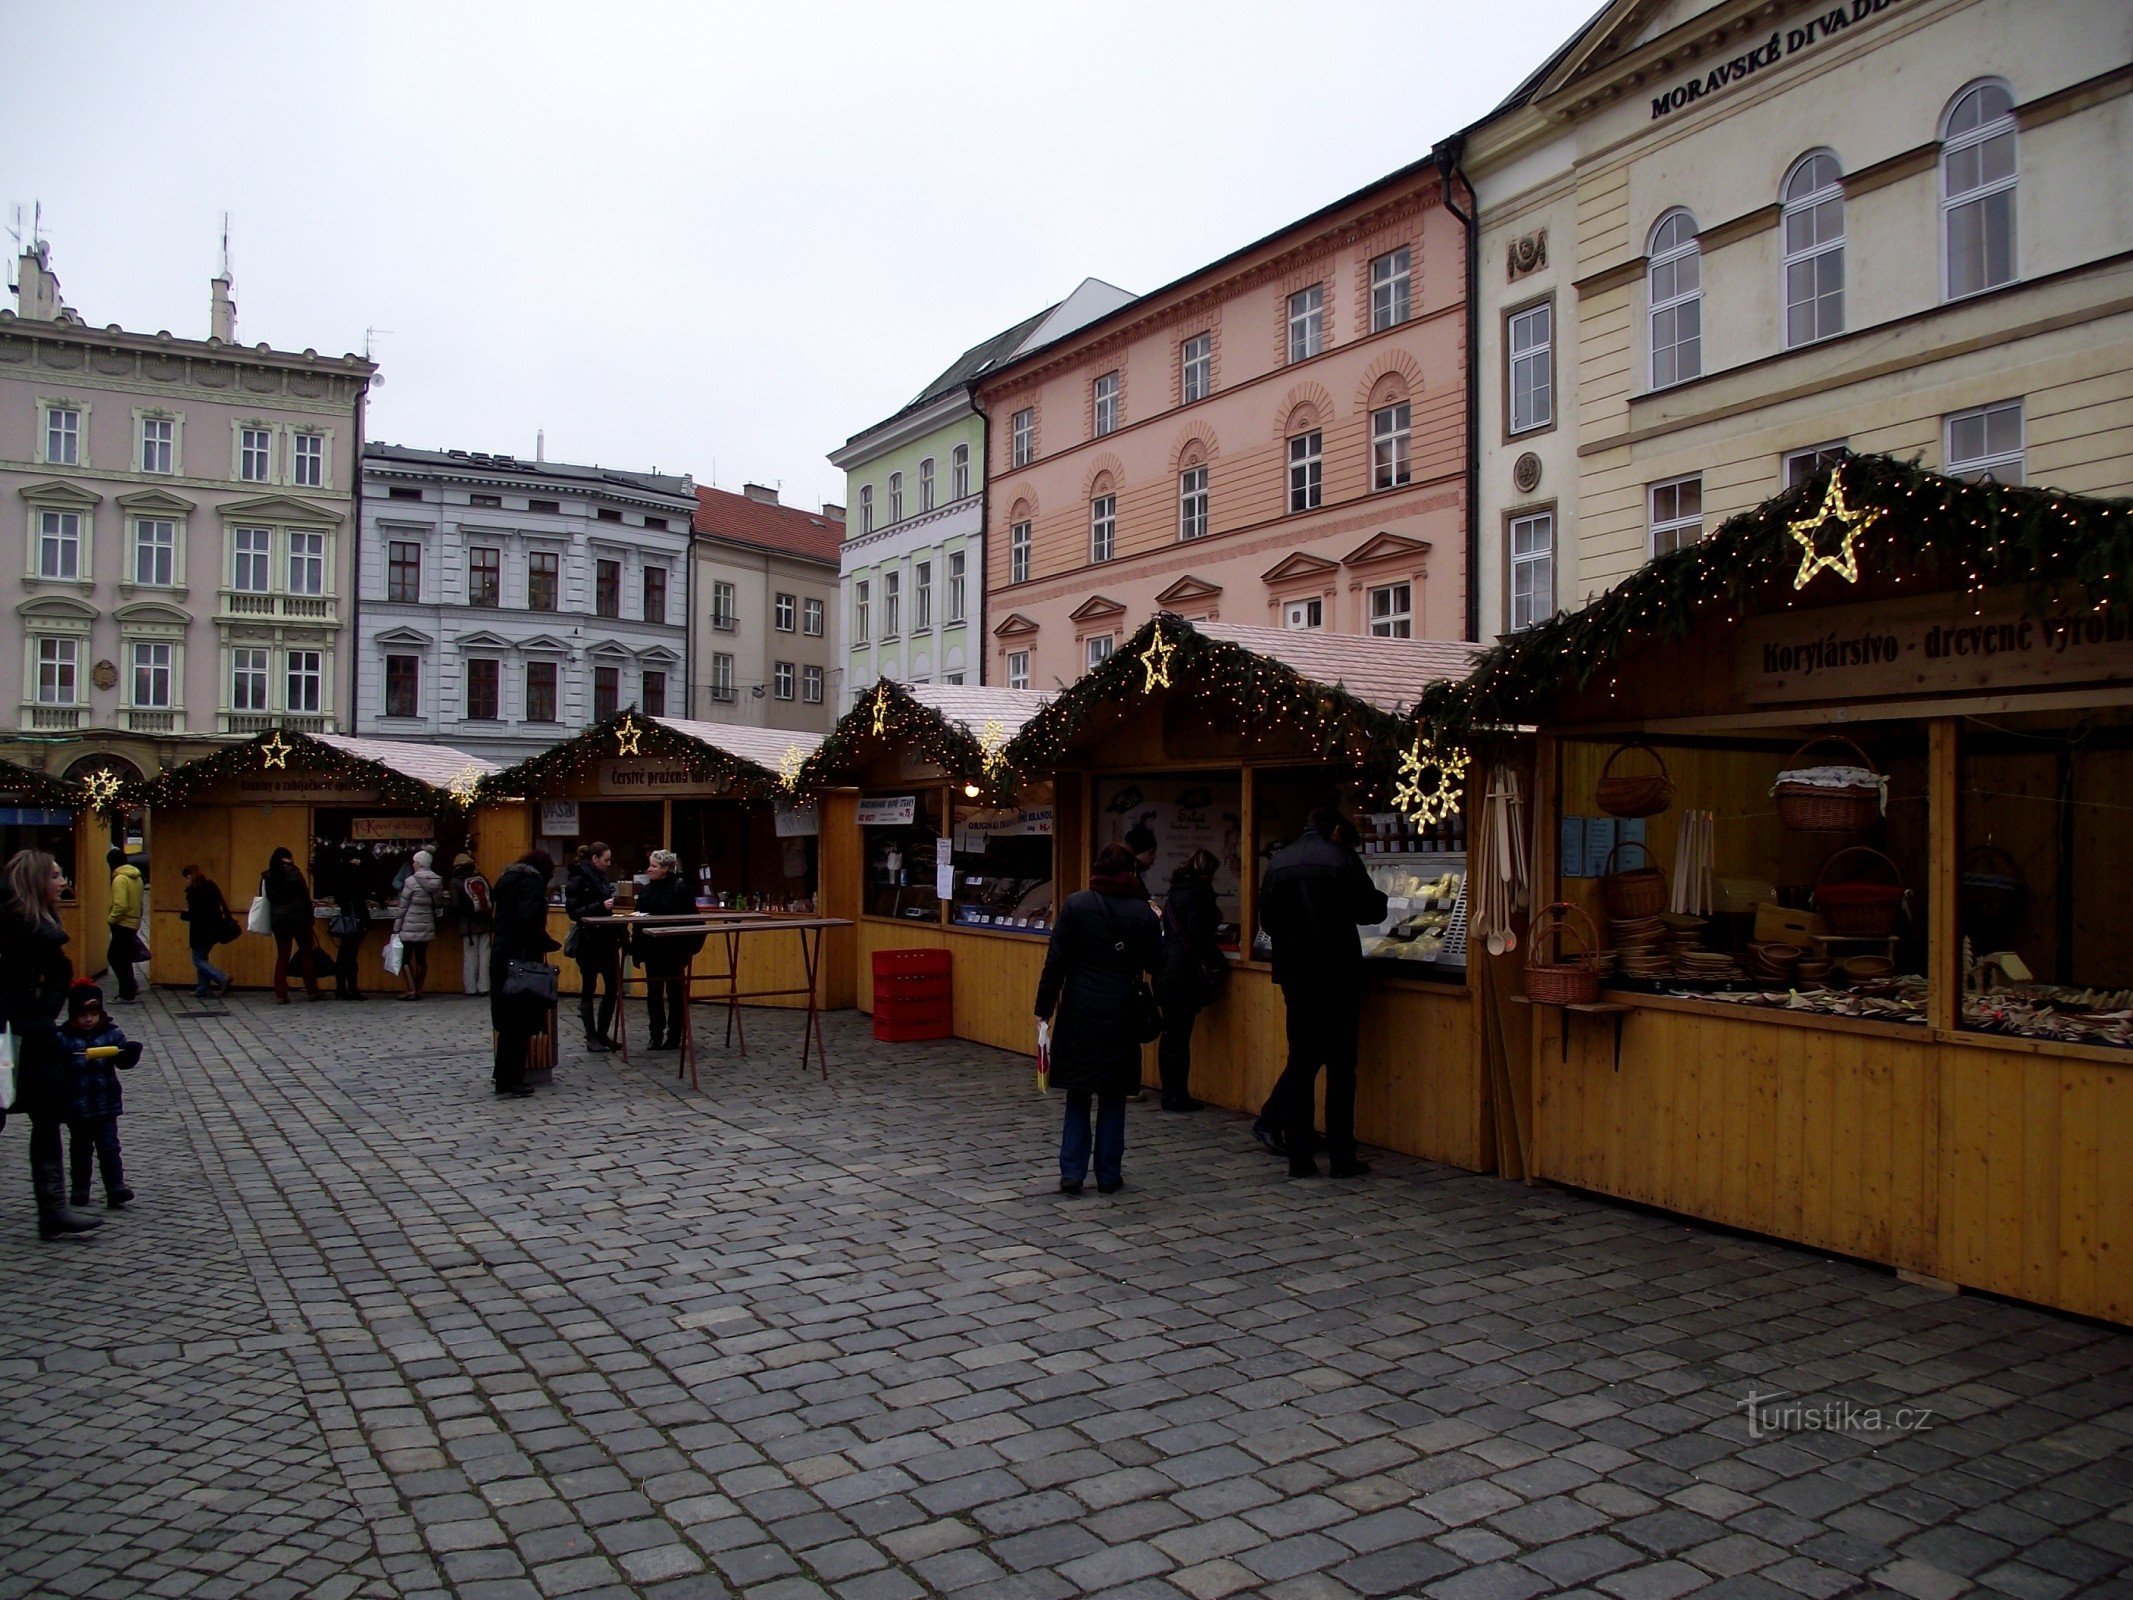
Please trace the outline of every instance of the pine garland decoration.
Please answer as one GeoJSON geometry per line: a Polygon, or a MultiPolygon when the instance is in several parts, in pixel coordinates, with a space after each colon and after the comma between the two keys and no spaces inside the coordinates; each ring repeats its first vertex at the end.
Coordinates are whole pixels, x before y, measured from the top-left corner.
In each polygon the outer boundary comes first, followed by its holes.
{"type": "Polygon", "coordinates": [[[183,806],[198,803],[209,790],[231,779],[270,770],[309,774],[323,780],[321,785],[376,792],[381,803],[442,816],[466,809],[448,789],[431,785],[388,766],[339,749],[300,732],[274,730],[122,786],[117,803],[123,806],[183,806]]]}
{"type": "Polygon", "coordinates": [[[477,792],[482,801],[535,798],[557,793],[577,782],[596,777],[600,762],[626,754],[681,761],[692,779],[708,784],[724,782],[735,797],[767,800],[785,792],[778,773],[677,731],[631,707],[585,729],[581,734],[482,779],[477,792]],[[622,748],[625,737],[636,748],[626,751],[622,748]]]}
{"type": "Polygon", "coordinates": [[[867,690],[803,764],[795,789],[805,794],[855,783],[866,763],[889,750],[944,769],[956,782],[977,785],[988,804],[1007,804],[1013,797],[1006,766],[989,756],[981,740],[967,727],[917,699],[904,684],[884,678],[867,690]],[[878,719],[882,732],[874,731],[878,719]]]}
{"type": "Polygon", "coordinates": [[[10,804],[47,809],[81,810],[89,804],[86,786],[74,780],[55,776],[0,758],[0,793],[10,804]]]}

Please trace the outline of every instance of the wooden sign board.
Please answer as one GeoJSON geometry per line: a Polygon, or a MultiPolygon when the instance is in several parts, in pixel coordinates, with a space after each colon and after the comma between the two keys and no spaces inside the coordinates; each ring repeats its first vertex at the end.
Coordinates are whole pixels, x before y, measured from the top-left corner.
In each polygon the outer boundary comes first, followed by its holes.
{"type": "Polygon", "coordinates": [[[1735,680],[1742,701],[1770,705],[2043,690],[2071,685],[2133,682],[2133,620],[2125,611],[2058,608],[2042,618],[2029,613],[2019,592],[1996,591],[1978,596],[1943,594],[1875,605],[1793,612],[1750,619],[1738,631],[1735,680]]]}
{"type": "Polygon", "coordinates": [[[725,793],[731,785],[724,779],[702,779],[692,776],[687,763],[679,759],[656,757],[603,759],[598,768],[598,792],[604,796],[644,797],[685,791],[713,794],[725,793]]]}
{"type": "Polygon", "coordinates": [[[350,840],[365,842],[425,842],[434,840],[437,830],[434,819],[418,817],[390,817],[370,816],[351,819],[349,832],[350,840]]]}
{"type": "Polygon", "coordinates": [[[236,799],[247,803],[283,804],[378,805],[380,799],[374,791],[342,789],[315,773],[262,769],[237,775],[226,785],[236,799]]]}

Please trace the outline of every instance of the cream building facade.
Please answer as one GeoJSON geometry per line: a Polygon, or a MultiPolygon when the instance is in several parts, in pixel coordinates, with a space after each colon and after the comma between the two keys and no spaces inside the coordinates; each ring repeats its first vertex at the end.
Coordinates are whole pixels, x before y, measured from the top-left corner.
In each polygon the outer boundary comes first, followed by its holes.
{"type": "Polygon", "coordinates": [[[2133,189],[2124,178],[2133,132],[2133,9],[2109,0],[1823,0],[1816,4],[1619,0],[1539,69],[1508,104],[1448,147],[1472,187],[1480,217],[1477,394],[1483,638],[1581,604],[1650,560],[1810,475],[1839,447],[2104,496],[2133,490],[2133,189]]]}

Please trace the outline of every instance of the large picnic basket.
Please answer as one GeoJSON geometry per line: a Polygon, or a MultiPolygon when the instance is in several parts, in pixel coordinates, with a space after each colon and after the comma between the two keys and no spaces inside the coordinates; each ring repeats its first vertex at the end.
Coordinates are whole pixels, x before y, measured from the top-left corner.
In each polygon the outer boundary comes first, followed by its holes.
{"type": "Polygon", "coordinates": [[[1893,934],[1907,895],[1899,866],[1885,853],[1866,846],[1853,846],[1836,852],[1824,862],[1814,888],[1815,909],[1821,914],[1832,935],[1840,937],[1883,937],[1893,934]],[[1832,870],[1845,861],[1847,873],[1853,865],[1847,858],[1864,858],[1865,869],[1875,875],[1832,878],[1832,870]]]}
{"type": "Polygon", "coordinates": [[[1780,821],[1788,830],[1802,832],[1857,832],[1872,827],[1882,813],[1882,778],[1869,756],[1853,741],[1838,735],[1824,735],[1807,741],[1795,751],[1779,774],[1773,790],[1780,821]],[[1794,775],[1811,769],[1802,760],[1810,750],[1826,745],[1842,746],[1857,758],[1855,771],[1862,775],[1857,782],[1839,784],[1807,783],[1794,775]]]}
{"type": "Polygon", "coordinates": [[[1525,971],[1527,999],[1538,1005],[1587,1005],[1598,998],[1599,981],[1597,935],[1589,918],[1579,907],[1567,902],[1556,902],[1535,915],[1530,932],[1530,945],[1525,971]],[[1565,933],[1579,936],[1586,948],[1572,954],[1563,945],[1565,933]],[[1582,932],[1569,922],[1573,916],[1583,925],[1582,932]],[[1551,940],[1555,948],[1552,960],[1548,955],[1551,940]]]}

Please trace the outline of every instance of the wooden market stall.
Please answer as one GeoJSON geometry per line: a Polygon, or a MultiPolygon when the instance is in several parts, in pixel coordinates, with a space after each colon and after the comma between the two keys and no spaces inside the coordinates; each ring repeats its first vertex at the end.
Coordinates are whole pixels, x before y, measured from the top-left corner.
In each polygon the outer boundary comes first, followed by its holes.
{"type": "MultiPolygon", "coordinates": [[[[833,826],[851,800],[833,795],[811,804],[797,790],[802,765],[822,741],[818,734],[646,715],[628,710],[493,776],[482,787],[486,810],[499,814],[496,829],[514,839],[508,859],[538,843],[558,864],[551,896],[551,934],[561,945],[570,928],[561,893],[567,867],[581,843],[604,842],[613,849],[619,901],[628,899],[652,849],[673,849],[703,908],[846,916],[856,890],[856,865],[839,855],[849,831],[833,826]]],[[[789,991],[761,1001],[766,1005],[804,1007],[806,976],[797,941],[741,940],[738,981],[744,991],[789,991]]],[[[853,930],[839,927],[827,932],[819,994],[824,1008],[852,1006],[853,930]]],[[[723,968],[725,944],[714,939],[691,969],[704,978],[723,968]]],[[[579,992],[576,964],[559,958],[564,993],[579,992]]]]}
{"type": "MultiPolygon", "coordinates": [[[[373,908],[373,934],[363,942],[358,979],[365,992],[393,992],[401,983],[380,965],[397,901],[397,882],[416,850],[432,850],[438,875],[448,879],[455,854],[467,849],[491,878],[511,859],[509,833],[494,837],[475,801],[476,787],[494,764],[449,747],[342,735],[274,731],[165,770],[125,791],[125,802],[147,808],[147,834],[159,892],[152,896],[148,931],[152,983],[193,985],[181,871],[196,864],[219,885],[241,924],[275,848],[288,846],[313,887],[320,947],[330,952],[336,943],[327,933],[337,859],[351,844],[362,852],[373,908]]],[[[219,949],[215,960],[242,988],[271,985],[275,944],[265,936],[246,934],[219,949]]],[[[458,993],[462,987],[459,931],[446,920],[430,950],[428,989],[458,993]]]]}
{"type": "MultiPolygon", "coordinates": [[[[1535,1005],[1531,1066],[1534,1168],[1541,1177],[2067,1310],[2133,1322],[2133,989],[2133,849],[2125,823],[2133,808],[2133,515],[2126,504],[1944,478],[1883,458],[1849,458],[1837,470],[1730,521],[1707,541],[1654,562],[1609,596],[1506,641],[1432,715],[1442,741],[1537,722],[1533,900],[1572,903],[1604,950],[1591,1003],[1535,1005]]],[[[1576,952],[1543,926],[1528,931],[1558,999],[1586,983],[1576,952]]]]}
{"type": "Polygon", "coordinates": [[[69,889],[61,908],[61,920],[69,936],[71,956],[79,970],[91,973],[103,964],[105,953],[104,916],[109,903],[109,871],[104,860],[113,835],[93,806],[93,797],[83,784],[0,759],[0,864],[24,849],[41,849],[53,855],[69,877],[69,889]]]}

